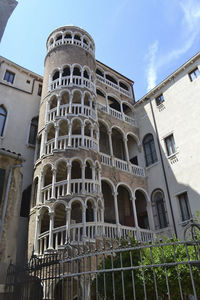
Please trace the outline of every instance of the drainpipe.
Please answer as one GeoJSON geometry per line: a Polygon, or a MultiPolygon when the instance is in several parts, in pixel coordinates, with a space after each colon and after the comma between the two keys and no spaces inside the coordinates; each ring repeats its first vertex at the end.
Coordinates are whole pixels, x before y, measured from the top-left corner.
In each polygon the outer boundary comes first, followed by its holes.
{"type": "Polygon", "coordinates": [[[160,144],[158,132],[157,126],[155,118],[155,115],[153,110],[152,101],[153,100],[149,99],[151,110],[153,118],[154,125],[156,133],[157,142],[159,150],[160,157],[161,159],[161,163],[163,171],[165,183],[168,197],[169,201],[170,208],[172,219],[174,230],[174,232],[177,239],[177,231],[175,221],[175,219],[172,206],[172,202],[169,190],[169,186],[168,184],[166,172],[165,170],[163,158],[160,144]]]}
{"type": "Polygon", "coordinates": [[[20,165],[11,165],[9,169],[8,180],[6,190],[4,202],[2,213],[2,217],[0,221],[0,243],[1,241],[3,229],[3,226],[5,218],[7,206],[9,190],[10,188],[11,180],[14,167],[15,168],[22,167],[22,164],[18,164],[20,165]]]}

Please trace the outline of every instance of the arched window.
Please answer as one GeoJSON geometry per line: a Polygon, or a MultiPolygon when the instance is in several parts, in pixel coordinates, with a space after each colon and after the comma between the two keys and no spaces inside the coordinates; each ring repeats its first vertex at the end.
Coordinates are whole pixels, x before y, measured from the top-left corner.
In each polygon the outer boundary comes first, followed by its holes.
{"type": "Polygon", "coordinates": [[[0,136],[4,135],[3,134],[4,129],[7,115],[7,112],[3,106],[0,106],[0,136]]]}
{"type": "Polygon", "coordinates": [[[155,190],[152,194],[152,206],[154,218],[155,226],[156,229],[159,229],[164,228],[168,226],[167,218],[167,214],[165,206],[164,195],[163,191],[161,190],[155,190]]]}
{"type": "Polygon", "coordinates": [[[38,127],[38,117],[33,117],[35,118],[32,118],[30,126],[29,138],[28,143],[34,145],[36,144],[36,140],[38,127]]]}
{"type": "Polygon", "coordinates": [[[147,134],[143,140],[143,146],[145,155],[146,165],[146,166],[150,166],[151,165],[157,161],[157,156],[155,146],[154,139],[152,134],[147,134]]]}

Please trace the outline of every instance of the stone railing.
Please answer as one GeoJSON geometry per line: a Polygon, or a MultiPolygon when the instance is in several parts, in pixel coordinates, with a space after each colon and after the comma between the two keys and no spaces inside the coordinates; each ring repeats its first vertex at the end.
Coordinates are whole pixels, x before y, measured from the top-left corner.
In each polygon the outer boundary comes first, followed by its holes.
{"type": "Polygon", "coordinates": [[[131,164],[131,163],[111,156],[103,153],[100,153],[101,161],[101,163],[110,167],[114,167],[125,172],[127,172],[140,177],[145,177],[145,169],[139,166],[131,164]]]}
{"type": "MultiPolygon", "coordinates": [[[[155,234],[153,231],[146,229],[132,227],[126,226],[107,223],[96,222],[86,222],[85,225],[81,223],[70,224],[69,232],[67,236],[73,244],[75,242],[80,242],[84,239],[89,240],[94,240],[96,237],[101,238],[115,239],[119,238],[128,239],[131,237],[136,240],[144,242],[155,241],[155,234]],[[83,236],[84,232],[84,226],[85,228],[85,236],[83,236]]],[[[66,240],[66,226],[61,227],[52,229],[53,239],[53,248],[56,250],[60,248],[64,247],[66,240]]],[[[43,254],[48,248],[49,244],[48,245],[49,239],[49,230],[39,235],[38,240],[38,244],[39,254],[43,254]]]]}
{"type": "Polygon", "coordinates": [[[48,52],[55,47],[61,45],[75,45],[84,49],[85,50],[86,50],[92,54],[94,57],[94,49],[93,51],[89,44],[87,44],[82,41],[72,38],[63,38],[59,40],[54,42],[54,43],[48,46],[47,52],[48,52]]]}
{"type": "Polygon", "coordinates": [[[126,90],[127,89],[124,89],[118,85],[101,76],[97,74],[96,73],[96,77],[98,81],[102,82],[106,85],[111,87],[117,90],[123,94],[129,97],[130,98],[132,97],[131,92],[126,90]]]}
{"type": "Polygon", "coordinates": [[[55,139],[52,139],[45,143],[45,155],[49,155],[53,153],[53,151],[60,150],[71,149],[71,148],[75,149],[82,148],[89,149],[94,151],[98,151],[98,144],[97,140],[91,137],[87,136],[75,135],[71,135],[70,138],[67,134],[67,136],[64,136],[58,137],[57,142],[57,148],[56,146],[55,139]]]}
{"type": "Polygon", "coordinates": [[[66,87],[78,86],[79,87],[85,87],[94,92],[95,92],[96,87],[95,83],[94,83],[89,79],[85,78],[81,76],[77,76],[73,75],[74,76],[67,76],[59,78],[56,79],[51,82],[49,86],[49,90],[51,91],[59,88],[66,87]]]}
{"type": "Polygon", "coordinates": [[[42,188],[42,203],[46,203],[44,202],[47,201],[54,199],[63,199],[61,198],[68,196],[66,195],[83,194],[99,194],[100,192],[100,187],[98,183],[93,181],[92,179],[86,179],[85,178],[84,183],[82,179],[71,179],[69,185],[67,180],[60,181],[55,183],[53,187],[52,184],[51,184],[42,188]]]}
{"type": "Polygon", "coordinates": [[[97,103],[97,106],[98,110],[103,111],[103,112],[108,114],[118,119],[126,122],[134,126],[137,126],[136,121],[134,119],[129,116],[125,115],[125,114],[118,111],[109,107],[108,108],[102,104],[101,103],[97,103]]]}

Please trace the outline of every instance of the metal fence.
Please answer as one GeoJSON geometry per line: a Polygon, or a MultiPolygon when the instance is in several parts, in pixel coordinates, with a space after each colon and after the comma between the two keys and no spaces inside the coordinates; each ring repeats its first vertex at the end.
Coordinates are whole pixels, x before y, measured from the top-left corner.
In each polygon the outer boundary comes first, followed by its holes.
{"type": "Polygon", "coordinates": [[[55,300],[72,300],[85,299],[98,300],[108,299],[124,300],[135,299],[165,300],[169,299],[194,300],[200,299],[200,240],[196,239],[181,242],[176,240],[167,240],[154,243],[142,244],[132,240],[124,241],[116,241],[100,240],[96,239],[95,241],[85,241],[84,243],[73,245],[68,244],[62,249],[56,253],[47,254],[42,257],[32,257],[28,265],[23,268],[18,268],[12,265],[8,269],[5,300],[38,300],[42,299],[55,300]]]}

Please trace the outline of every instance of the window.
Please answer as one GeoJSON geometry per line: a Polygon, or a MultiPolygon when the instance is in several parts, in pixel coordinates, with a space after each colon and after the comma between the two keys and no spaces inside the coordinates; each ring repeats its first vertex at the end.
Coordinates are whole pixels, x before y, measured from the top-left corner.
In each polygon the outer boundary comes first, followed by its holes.
{"type": "Polygon", "coordinates": [[[14,73],[7,70],[6,71],[4,76],[4,80],[11,83],[12,84],[13,84],[15,75],[14,73]]]}
{"type": "Polygon", "coordinates": [[[168,226],[167,219],[167,213],[165,207],[164,199],[164,195],[162,191],[160,190],[155,190],[152,195],[152,207],[154,216],[155,226],[156,229],[160,229],[164,228],[168,226]]]}
{"type": "Polygon", "coordinates": [[[37,131],[38,127],[38,117],[34,117],[31,121],[30,127],[29,138],[28,143],[34,145],[36,144],[37,131]]]}
{"type": "Polygon", "coordinates": [[[156,100],[156,105],[158,106],[162,103],[164,102],[164,97],[162,93],[161,95],[160,95],[154,99],[156,100]]]}
{"type": "Polygon", "coordinates": [[[38,96],[41,96],[42,92],[42,86],[43,85],[39,84],[38,89],[38,96]]]}
{"type": "Polygon", "coordinates": [[[146,165],[147,166],[151,165],[157,161],[157,157],[154,141],[153,135],[152,134],[148,134],[143,140],[143,146],[145,155],[146,165]]]}
{"type": "Polygon", "coordinates": [[[185,192],[179,195],[178,196],[179,203],[181,212],[181,215],[182,221],[186,221],[186,220],[190,219],[190,213],[189,204],[187,192],[185,192]]]}
{"type": "Polygon", "coordinates": [[[5,169],[0,168],[0,204],[1,204],[3,192],[5,177],[5,173],[6,173],[5,169]]]}
{"type": "Polygon", "coordinates": [[[0,136],[3,136],[3,133],[5,125],[7,114],[7,113],[4,107],[2,106],[0,106],[0,136]]]}
{"type": "Polygon", "coordinates": [[[175,153],[176,152],[176,148],[173,134],[169,135],[169,136],[165,138],[165,142],[167,153],[168,157],[169,156],[175,153]]]}
{"type": "Polygon", "coordinates": [[[198,77],[200,76],[200,72],[198,68],[195,69],[191,72],[189,74],[190,80],[193,81],[198,77]]]}

